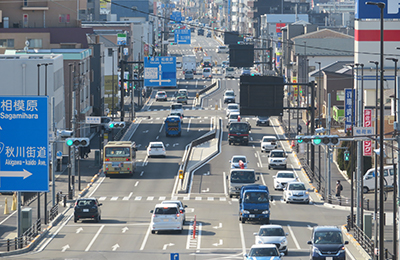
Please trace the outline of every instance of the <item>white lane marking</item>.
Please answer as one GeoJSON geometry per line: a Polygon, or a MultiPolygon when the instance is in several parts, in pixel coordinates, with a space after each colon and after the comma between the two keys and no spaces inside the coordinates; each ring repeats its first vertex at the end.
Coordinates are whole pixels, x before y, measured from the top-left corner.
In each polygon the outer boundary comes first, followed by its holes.
{"type": "Polygon", "coordinates": [[[163,128],[165,123],[163,122],[165,121],[163,121],[160,128],[159,132],[161,132],[163,128]]]}
{"type": "Polygon", "coordinates": [[[118,200],[118,197],[113,197],[109,200],[114,201],[118,200]]]}
{"type": "Polygon", "coordinates": [[[130,229],[128,227],[124,227],[123,229],[122,227],[122,233],[124,233],[128,230],[130,229]]]}
{"type": "Polygon", "coordinates": [[[162,201],[166,199],[166,197],[164,196],[162,196],[158,198],[160,199],[158,200],[162,201]]]}
{"type": "Polygon", "coordinates": [[[159,136],[157,136],[156,139],[157,141],[159,138],[159,136]]]}
{"type": "Polygon", "coordinates": [[[255,148],[254,144],[253,146],[252,146],[254,150],[255,148]]]}
{"type": "Polygon", "coordinates": [[[199,223],[198,230],[198,239],[197,246],[197,250],[200,250],[201,239],[202,223],[199,223]]]}
{"type": "Polygon", "coordinates": [[[143,170],[140,174],[140,176],[143,176],[144,172],[143,170]]]}
{"type": "Polygon", "coordinates": [[[228,195],[227,191],[226,178],[226,174],[227,173],[223,172],[223,179],[224,189],[224,193],[227,197],[228,195]]]}
{"type": "Polygon", "coordinates": [[[72,218],[73,214],[73,212],[62,225],[57,230],[42,246],[38,251],[39,252],[43,251],[47,246],[60,231],[69,221],[72,218]]]}
{"type": "Polygon", "coordinates": [[[144,238],[141,246],[140,248],[141,252],[144,248],[148,239],[149,234],[150,234],[151,229],[151,225],[150,223],[148,229],[144,238]]]}
{"type": "Polygon", "coordinates": [[[134,187],[138,186],[139,182],[140,181],[137,181],[134,186],[136,186],[134,187]]]}
{"type": "Polygon", "coordinates": [[[97,238],[104,227],[106,225],[102,225],[97,232],[89,244],[85,250],[86,252],[90,250],[90,248],[93,244],[97,238]]]}
{"type": "Polygon", "coordinates": [[[261,180],[264,186],[266,186],[265,179],[264,181],[263,175],[264,174],[260,173],[261,180]]]}
{"type": "Polygon", "coordinates": [[[141,196],[137,196],[137,198],[136,196],[134,200],[137,201],[139,201],[143,198],[141,196]]]}
{"type": "Polygon", "coordinates": [[[93,195],[97,190],[102,183],[105,179],[105,177],[101,177],[101,180],[100,181],[94,189],[88,196],[88,197],[92,197],[93,195]]]}
{"type": "Polygon", "coordinates": [[[97,200],[101,201],[106,200],[106,197],[101,197],[97,200]]]}
{"type": "Polygon", "coordinates": [[[83,229],[84,228],[80,227],[76,230],[76,234],[80,233],[83,229]]]}
{"type": "Polygon", "coordinates": [[[114,244],[116,245],[112,246],[112,251],[116,251],[116,249],[120,247],[118,244],[114,244]]]}
{"type": "Polygon", "coordinates": [[[264,167],[263,166],[261,159],[261,156],[257,150],[257,156],[255,157],[258,157],[259,163],[260,164],[260,168],[264,167]]]}
{"type": "Polygon", "coordinates": [[[246,248],[244,234],[243,230],[243,226],[241,222],[239,222],[239,227],[241,240],[242,246],[242,251],[243,255],[246,254],[246,248]]]}
{"type": "Polygon", "coordinates": [[[145,159],[143,160],[142,167],[146,165],[147,165],[148,156],[146,155],[145,159]]]}
{"type": "Polygon", "coordinates": [[[294,233],[291,228],[290,225],[287,225],[288,228],[290,233],[297,248],[297,249],[301,249],[299,244],[294,234],[294,233]]]}
{"type": "Polygon", "coordinates": [[[67,244],[68,245],[63,246],[61,252],[65,252],[66,250],[70,248],[71,247],[67,244]]]}
{"type": "Polygon", "coordinates": [[[150,196],[146,198],[148,199],[147,200],[151,201],[152,199],[153,201],[154,197],[150,196]]]}
{"type": "Polygon", "coordinates": [[[255,154],[254,152],[255,157],[257,158],[258,157],[256,152],[255,154]]]}
{"type": "Polygon", "coordinates": [[[187,132],[189,132],[191,122],[191,118],[190,118],[188,123],[187,132]]]}
{"type": "Polygon", "coordinates": [[[170,244],[164,244],[163,249],[164,250],[166,250],[168,246],[174,246],[174,244],[172,243],[168,243],[170,244]]]}

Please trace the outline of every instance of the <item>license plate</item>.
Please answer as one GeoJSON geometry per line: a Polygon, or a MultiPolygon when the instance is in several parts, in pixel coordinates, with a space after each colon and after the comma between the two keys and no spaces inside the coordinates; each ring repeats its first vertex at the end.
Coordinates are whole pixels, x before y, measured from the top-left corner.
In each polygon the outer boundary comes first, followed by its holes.
{"type": "Polygon", "coordinates": [[[170,220],[168,219],[163,219],[163,221],[168,222],[170,220]]]}
{"type": "Polygon", "coordinates": [[[119,164],[121,164],[117,162],[113,162],[112,165],[112,167],[119,167],[119,164]]]}
{"type": "Polygon", "coordinates": [[[83,212],[89,212],[89,209],[83,209],[83,212]]]}
{"type": "Polygon", "coordinates": [[[114,167],[114,170],[120,170],[122,169],[118,167],[114,167]]]}
{"type": "Polygon", "coordinates": [[[250,214],[249,216],[250,218],[254,218],[256,216],[254,214],[250,214]]]}
{"type": "Polygon", "coordinates": [[[333,257],[327,257],[324,259],[329,260],[333,260],[333,257]]]}

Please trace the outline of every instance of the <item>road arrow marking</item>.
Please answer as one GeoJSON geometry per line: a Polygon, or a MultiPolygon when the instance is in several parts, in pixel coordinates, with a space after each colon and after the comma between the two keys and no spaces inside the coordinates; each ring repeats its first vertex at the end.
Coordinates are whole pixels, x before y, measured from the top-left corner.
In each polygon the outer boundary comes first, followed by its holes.
{"type": "Polygon", "coordinates": [[[124,233],[128,230],[130,229],[128,227],[124,227],[123,229],[122,227],[122,233],[124,233]]]}
{"type": "Polygon", "coordinates": [[[116,245],[112,246],[112,251],[116,251],[116,249],[120,247],[118,244],[114,244],[116,245]]]}
{"type": "Polygon", "coordinates": [[[307,225],[307,228],[310,230],[314,229],[309,225],[307,225]]]}
{"type": "Polygon", "coordinates": [[[215,246],[219,246],[223,244],[223,240],[221,239],[220,238],[219,243],[214,243],[213,245],[215,246]]]}
{"type": "Polygon", "coordinates": [[[23,179],[24,179],[32,175],[33,174],[27,171],[28,170],[23,169],[23,171],[0,171],[0,177],[23,177],[23,179]]]}
{"type": "Polygon", "coordinates": [[[81,232],[83,229],[82,227],[81,227],[77,229],[76,232],[77,234],[81,232]]]}
{"type": "Polygon", "coordinates": [[[143,131],[143,133],[148,133],[149,131],[150,130],[147,130],[143,131]]]}
{"type": "Polygon", "coordinates": [[[71,247],[67,244],[68,245],[63,246],[61,252],[65,252],[66,250],[70,248],[71,247]]]}
{"type": "Polygon", "coordinates": [[[164,250],[166,250],[168,246],[174,246],[174,244],[172,243],[168,243],[170,244],[164,244],[163,249],[164,250]]]}
{"type": "Polygon", "coordinates": [[[202,190],[202,192],[209,192],[209,188],[205,189],[207,190],[202,190]]]}
{"type": "Polygon", "coordinates": [[[222,223],[219,223],[219,226],[214,226],[213,228],[215,229],[222,228],[222,223]]]}

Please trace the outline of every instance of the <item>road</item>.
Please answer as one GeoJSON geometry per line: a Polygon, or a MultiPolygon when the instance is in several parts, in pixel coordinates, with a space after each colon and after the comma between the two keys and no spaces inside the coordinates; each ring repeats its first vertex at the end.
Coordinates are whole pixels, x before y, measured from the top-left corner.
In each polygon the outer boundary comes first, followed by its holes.
{"type": "MultiPolygon", "coordinates": [[[[251,139],[249,146],[230,146],[227,142],[226,119],[222,97],[225,89],[233,89],[239,99],[239,79],[221,79],[221,87],[204,99],[202,107],[192,103],[197,91],[212,83],[202,80],[197,74],[192,81],[183,80],[179,70],[179,88],[187,88],[189,92],[189,104],[185,105],[183,130],[182,137],[165,137],[162,120],[169,114],[169,108],[176,90],[166,89],[169,101],[165,102],[155,102],[153,92],[147,106],[137,113],[137,128],[132,138],[137,144],[137,171],[132,178],[100,178],[89,191],[88,195],[98,198],[102,204],[102,220],[99,224],[90,220],[74,223],[72,219],[73,209],[69,210],[65,217],[31,253],[17,256],[18,259],[151,259],[170,259],[170,253],[180,253],[180,259],[241,259],[255,241],[253,233],[259,230],[260,223],[241,223],[238,219],[238,199],[227,196],[226,176],[229,171],[229,159],[235,154],[245,154],[249,161],[249,168],[254,168],[260,177],[260,183],[266,184],[270,189],[274,200],[271,207],[271,223],[282,225],[288,234],[289,254],[285,259],[308,259],[309,247],[306,243],[311,235],[311,227],[318,225],[342,225],[348,215],[347,211],[323,207],[315,194],[311,194],[313,202],[308,205],[282,203],[281,197],[282,192],[273,190],[272,176],[276,174],[277,170],[267,170],[267,155],[260,152],[260,141],[262,136],[267,134],[283,136],[278,127],[255,127],[255,118],[243,118],[252,124],[251,139]],[[192,186],[189,194],[176,194],[177,173],[187,144],[209,131],[212,126],[213,117],[223,118],[223,132],[220,153],[209,162],[195,171],[192,186]],[[159,201],[178,197],[187,207],[187,222],[182,233],[169,233],[151,234],[150,227],[151,211],[159,201]],[[167,158],[147,158],[145,150],[146,145],[153,140],[163,141],[166,146],[167,158]],[[196,233],[193,239],[193,220],[196,219],[196,233]]],[[[180,55],[186,53],[193,54],[193,46],[201,46],[219,63],[226,58],[226,54],[216,54],[215,49],[218,44],[215,39],[195,36],[191,46],[169,46],[171,54],[180,55]]],[[[294,155],[289,153],[289,162],[288,167],[294,170],[302,181],[309,185],[299,168],[294,155]]],[[[288,143],[284,141],[279,145],[289,151],[288,143]]],[[[355,249],[350,244],[348,248],[352,253],[355,249]]]]}

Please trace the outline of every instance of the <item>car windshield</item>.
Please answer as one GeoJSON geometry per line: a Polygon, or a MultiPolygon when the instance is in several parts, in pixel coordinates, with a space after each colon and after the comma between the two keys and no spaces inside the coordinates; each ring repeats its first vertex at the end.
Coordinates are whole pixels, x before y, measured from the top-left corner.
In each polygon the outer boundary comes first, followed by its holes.
{"type": "Polygon", "coordinates": [[[255,181],[255,175],[253,171],[232,171],[231,174],[231,182],[234,183],[254,183],[255,181]]]}
{"type": "Polygon", "coordinates": [[[288,188],[288,190],[306,190],[305,185],[301,183],[297,183],[295,184],[290,184],[288,188]]]}
{"type": "Polygon", "coordinates": [[[263,138],[263,141],[261,142],[274,142],[277,140],[273,138],[263,138]]]}
{"type": "Polygon", "coordinates": [[[234,132],[240,133],[244,133],[248,131],[248,125],[245,123],[231,123],[229,129],[229,131],[233,132],[236,133],[234,132]]]}
{"type": "Polygon", "coordinates": [[[232,92],[227,92],[226,91],[225,96],[234,96],[234,93],[232,92]]]}
{"type": "Polygon", "coordinates": [[[279,256],[278,252],[276,248],[270,247],[272,248],[252,248],[249,253],[249,256],[253,257],[254,256],[279,256]]]}
{"type": "Polygon", "coordinates": [[[318,231],[320,232],[315,232],[314,239],[314,244],[341,244],[343,243],[342,236],[341,232],[337,231],[318,231]]]}
{"type": "Polygon", "coordinates": [[[239,115],[235,114],[231,114],[229,117],[229,119],[238,119],[239,115]]]}
{"type": "Polygon", "coordinates": [[[178,214],[178,209],[174,207],[175,208],[171,207],[162,207],[164,208],[159,207],[158,209],[157,207],[154,213],[157,214],[167,215],[170,214],[178,214]]]}
{"type": "Polygon", "coordinates": [[[244,197],[244,202],[247,203],[266,203],[264,202],[268,201],[268,195],[264,192],[256,192],[250,191],[252,192],[246,192],[245,196],[244,197]]]}
{"type": "Polygon", "coordinates": [[[163,148],[163,145],[161,144],[151,144],[151,146],[149,147],[154,148],[163,148]]]}
{"type": "Polygon", "coordinates": [[[95,200],[91,199],[93,200],[80,200],[77,202],[77,206],[81,207],[90,206],[95,206],[96,204],[95,200]]]}
{"type": "Polygon", "coordinates": [[[241,161],[245,163],[246,163],[246,157],[234,157],[232,161],[234,163],[239,163],[237,162],[241,161]]]}
{"type": "Polygon", "coordinates": [[[278,173],[277,176],[277,178],[294,178],[294,174],[292,173],[278,173]]]}
{"type": "Polygon", "coordinates": [[[258,235],[261,236],[285,236],[284,230],[281,228],[261,228],[258,235]]]}
{"type": "Polygon", "coordinates": [[[275,152],[271,153],[270,157],[284,157],[284,153],[282,152],[275,152]]]}
{"type": "Polygon", "coordinates": [[[234,68],[230,67],[225,70],[229,71],[234,71],[234,68]]]}
{"type": "Polygon", "coordinates": [[[175,110],[182,109],[182,105],[180,104],[173,104],[175,105],[171,105],[171,109],[175,110]]]}
{"type": "Polygon", "coordinates": [[[238,105],[228,105],[228,110],[230,110],[239,109],[238,105]]]}

